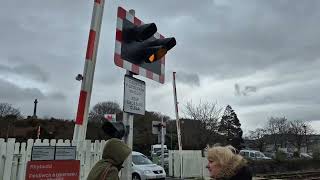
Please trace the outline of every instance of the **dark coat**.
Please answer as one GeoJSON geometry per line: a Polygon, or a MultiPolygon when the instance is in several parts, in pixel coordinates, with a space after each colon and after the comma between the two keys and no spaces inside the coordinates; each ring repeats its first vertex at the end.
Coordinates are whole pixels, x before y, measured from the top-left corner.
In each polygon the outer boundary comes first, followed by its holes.
{"type": "Polygon", "coordinates": [[[237,173],[228,180],[252,180],[252,173],[248,166],[246,166],[242,167],[241,169],[239,169],[237,173]]]}
{"type": "Polygon", "coordinates": [[[118,173],[121,168],[124,161],[128,156],[131,152],[131,149],[124,143],[120,140],[114,138],[107,141],[103,151],[102,158],[102,159],[97,162],[91,170],[88,176],[87,180],[119,180],[118,173]]]}

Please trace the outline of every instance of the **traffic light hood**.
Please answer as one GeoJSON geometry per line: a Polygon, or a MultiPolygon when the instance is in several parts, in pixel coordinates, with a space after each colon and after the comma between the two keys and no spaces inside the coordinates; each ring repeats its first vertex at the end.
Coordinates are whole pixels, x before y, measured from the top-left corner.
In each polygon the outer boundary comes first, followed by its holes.
{"type": "Polygon", "coordinates": [[[131,22],[127,20],[124,20],[123,25],[123,39],[121,51],[121,57],[126,60],[132,63],[140,65],[146,63],[153,63],[159,60],[164,57],[166,53],[176,45],[176,41],[174,37],[168,38],[157,39],[153,36],[157,31],[157,27],[155,23],[146,24],[140,25],[135,25],[131,22]]]}
{"type": "Polygon", "coordinates": [[[124,27],[123,31],[124,37],[124,39],[126,42],[137,41],[141,42],[148,39],[154,35],[157,31],[157,27],[154,22],[149,24],[144,24],[139,26],[131,24],[124,27]]]}

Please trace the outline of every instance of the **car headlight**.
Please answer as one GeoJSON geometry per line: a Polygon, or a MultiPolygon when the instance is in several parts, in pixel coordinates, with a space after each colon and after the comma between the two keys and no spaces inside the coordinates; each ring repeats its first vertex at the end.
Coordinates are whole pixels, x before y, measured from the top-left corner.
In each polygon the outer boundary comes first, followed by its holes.
{"type": "Polygon", "coordinates": [[[144,170],[143,173],[146,174],[151,174],[153,172],[150,170],[144,170]]]}

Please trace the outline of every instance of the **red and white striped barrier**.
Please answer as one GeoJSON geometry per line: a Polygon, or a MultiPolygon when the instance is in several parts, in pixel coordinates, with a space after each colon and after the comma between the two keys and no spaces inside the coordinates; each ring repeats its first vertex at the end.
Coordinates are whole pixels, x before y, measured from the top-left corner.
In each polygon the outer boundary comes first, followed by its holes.
{"type": "Polygon", "coordinates": [[[80,141],[85,139],[89,108],[90,104],[91,94],[93,83],[95,67],[99,41],[102,20],[105,0],[95,0],[94,3],[93,11],[90,30],[89,35],[87,48],[85,62],[82,82],[76,118],[73,139],[80,141]]]}

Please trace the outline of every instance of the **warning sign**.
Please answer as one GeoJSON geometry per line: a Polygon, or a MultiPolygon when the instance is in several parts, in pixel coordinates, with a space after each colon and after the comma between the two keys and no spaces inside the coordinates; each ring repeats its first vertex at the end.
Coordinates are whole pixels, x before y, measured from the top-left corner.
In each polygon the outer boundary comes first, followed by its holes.
{"type": "Polygon", "coordinates": [[[145,82],[140,80],[126,75],[124,81],[124,94],[123,111],[130,113],[144,115],[145,113],[145,82]]]}
{"type": "Polygon", "coordinates": [[[29,161],[27,165],[26,178],[26,180],[79,180],[80,162],[79,160],[59,160],[55,161],[29,161]]]}

